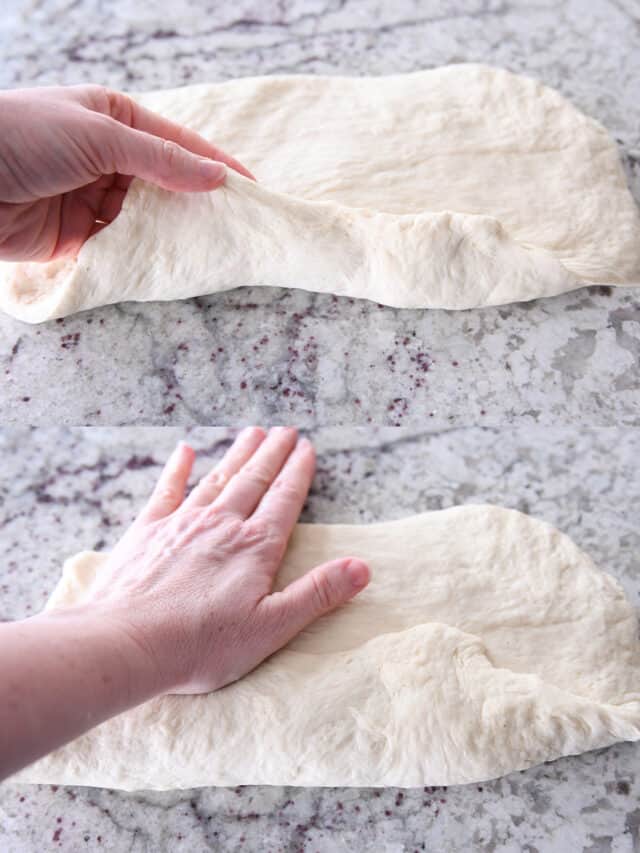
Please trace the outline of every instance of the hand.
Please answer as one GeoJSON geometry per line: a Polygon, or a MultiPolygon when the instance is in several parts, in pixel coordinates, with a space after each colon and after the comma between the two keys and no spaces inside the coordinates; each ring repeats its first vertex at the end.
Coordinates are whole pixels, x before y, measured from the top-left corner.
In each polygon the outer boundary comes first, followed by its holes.
{"type": "Polygon", "coordinates": [[[266,436],[261,429],[251,428],[242,432],[223,459],[184,500],[184,493],[195,455],[187,445],[180,444],[169,460],[146,507],[110,555],[90,593],[88,605],[97,618],[115,621],[145,654],[159,692],[208,693],[241,677],[286,643],[315,619],[349,600],[369,582],[367,565],[351,557],[318,566],[280,592],[272,592],[275,578],[316,469],[313,448],[307,440],[296,441],[296,430],[276,427],[266,436]]]}
{"type": "Polygon", "coordinates": [[[172,191],[208,191],[225,182],[225,164],[247,177],[254,178],[242,165],[195,133],[143,108],[125,95],[99,86],[80,86],[1,91],[0,100],[0,259],[16,261],[45,261],[76,254],[87,238],[112,221],[121,209],[123,199],[134,175],[172,191]]]}
{"type": "Polygon", "coordinates": [[[220,463],[183,499],[194,456],[192,449],[182,443],[171,456],[147,505],[114,549],[82,602],[71,607],[52,609],[26,620],[0,624],[0,779],[110,717],[165,692],[195,693],[215,690],[247,673],[318,617],[350,599],[369,582],[369,569],[360,560],[346,557],[315,568],[279,592],[272,592],[275,576],[308,491],[314,471],[314,451],[307,440],[298,441],[294,429],[275,428],[267,434],[255,427],[242,432],[220,463]]]}

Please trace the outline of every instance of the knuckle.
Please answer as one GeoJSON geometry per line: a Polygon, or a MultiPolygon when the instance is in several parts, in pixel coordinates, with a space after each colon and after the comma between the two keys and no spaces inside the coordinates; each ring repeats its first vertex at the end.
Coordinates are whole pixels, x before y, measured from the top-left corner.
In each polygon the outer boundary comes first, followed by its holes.
{"type": "Polygon", "coordinates": [[[297,501],[301,496],[301,489],[296,483],[290,480],[282,478],[275,481],[272,487],[279,495],[283,499],[288,502],[293,501],[297,501]]]}
{"type": "Polygon", "coordinates": [[[161,151],[164,164],[170,169],[174,168],[177,164],[180,154],[180,148],[174,141],[165,139],[161,141],[161,151]]]}
{"type": "Polygon", "coordinates": [[[79,93],[85,97],[91,102],[102,108],[109,104],[114,94],[114,93],[105,86],[98,84],[91,83],[89,84],[83,84],[77,87],[79,93]]]}
{"type": "Polygon", "coordinates": [[[311,580],[313,587],[313,592],[316,608],[320,612],[325,612],[332,609],[334,600],[334,592],[330,581],[326,573],[315,573],[311,575],[311,580]]]}
{"type": "Polygon", "coordinates": [[[245,523],[245,528],[248,539],[251,543],[266,548],[270,548],[279,549],[285,544],[285,535],[278,525],[269,519],[253,519],[245,523]]]}
{"type": "Polygon", "coordinates": [[[219,527],[221,534],[227,542],[234,542],[244,534],[244,522],[239,518],[225,513],[216,508],[212,508],[208,513],[209,518],[215,521],[219,527]]]}
{"type": "Polygon", "coordinates": [[[154,496],[156,500],[157,500],[164,504],[173,504],[179,501],[179,491],[174,487],[165,485],[158,488],[154,496]]]}
{"type": "Polygon", "coordinates": [[[195,512],[202,516],[205,520],[212,522],[222,522],[229,516],[222,507],[216,503],[210,503],[196,508],[195,512]]]}
{"type": "Polygon", "coordinates": [[[245,468],[245,477],[251,484],[264,489],[270,486],[272,479],[270,472],[266,468],[255,466],[245,468]]]}
{"type": "Polygon", "coordinates": [[[87,84],[79,87],[81,100],[92,109],[102,114],[125,124],[131,125],[131,101],[127,96],[101,84],[87,84]]]}
{"type": "Polygon", "coordinates": [[[226,484],[227,480],[225,476],[219,472],[211,472],[201,478],[193,492],[195,497],[204,500],[214,500],[220,493],[226,484]]]}
{"type": "Polygon", "coordinates": [[[249,520],[246,524],[246,531],[248,536],[257,540],[268,536],[269,530],[269,525],[265,520],[256,518],[249,520]]]}
{"type": "Polygon", "coordinates": [[[206,475],[201,481],[201,484],[207,487],[223,488],[229,479],[223,471],[213,470],[206,475]]]}

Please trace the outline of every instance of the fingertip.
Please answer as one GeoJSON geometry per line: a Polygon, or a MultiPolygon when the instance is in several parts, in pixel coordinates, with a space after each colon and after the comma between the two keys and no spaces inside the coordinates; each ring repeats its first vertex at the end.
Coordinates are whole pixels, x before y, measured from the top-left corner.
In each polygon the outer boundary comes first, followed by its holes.
{"type": "Polygon", "coordinates": [[[224,156],[224,161],[235,171],[241,175],[255,182],[257,182],[256,178],[244,165],[234,158],[228,156],[224,156]]]}
{"type": "Polygon", "coordinates": [[[269,433],[274,436],[288,439],[291,441],[297,440],[298,432],[297,428],[293,426],[282,425],[270,427],[269,433]]]}
{"type": "Polygon", "coordinates": [[[246,439],[256,437],[262,440],[266,437],[266,432],[263,427],[254,425],[249,426],[245,427],[238,433],[237,437],[239,438],[246,439]]]}
{"type": "Polygon", "coordinates": [[[345,571],[353,589],[360,590],[367,586],[371,577],[370,569],[366,563],[360,559],[351,557],[346,560],[345,567],[345,571]]]}
{"type": "Polygon", "coordinates": [[[302,456],[302,458],[309,467],[315,471],[316,463],[316,452],[314,446],[308,438],[303,437],[298,440],[296,447],[296,452],[302,456]]]}
{"type": "Polygon", "coordinates": [[[192,465],[195,459],[196,454],[194,449],[190,445],[189,443],[183,440],[180,440],[177,445],[174,452],[178,464],[185,463],[192,465]]]}

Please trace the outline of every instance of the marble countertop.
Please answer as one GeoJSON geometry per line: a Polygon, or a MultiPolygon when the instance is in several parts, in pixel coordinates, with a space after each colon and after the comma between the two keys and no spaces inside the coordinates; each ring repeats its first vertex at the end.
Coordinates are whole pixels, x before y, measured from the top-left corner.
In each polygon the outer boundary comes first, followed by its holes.
{"type": "MultiPolygon", "coordinates": [[[[178,303],[112,306],[34,328],[0,316],[0,365],[5,378],[0,417],[2,423],[148,424],[268,422],[358,424],[440,425],[586,422],[606,425],[640,423],[640,301],[637,291],[595,288],[532,303],[466,312],[404,311],[323,295],[254,288],[178,303]]],[[[446,5],[423,0],[289,0],[285,2],[179,0],[170,4],[139,4],[127,1],[12,0],[0,21],[0,87],[91,81],[136,90],[270,73],[385,74],[463,61],[489,62],[538,77],[570,98],[579,108],[601,121],[619,142],[636,198],[640,200],[640,129],[636,95],[640,69],[638,7],[632,0],[603,0],[535,3],[451,0],[446,5]]]]}
{"type": "MultiPolygon", "coordinates": [[[[477,850],[494,853],[590,851],[594,853],[632,853],[640,844],[640,744],[623,744],[551,763],[484,784],[440,789],[381,790],[250,787],[136,794],[89,788],[0,785],[0,848],[4,851],[132,851],[136,853],[219,850],[320,851],[374,850],[387,852],[477,850]]],[[[315,522],[364,522],[397,518],[424,510],[487,501],[517,508],[556,524],[622,583],[628,596],[637,605],[640,593],[640,431],[631,429],[546,428],[524,425],[504,431],[481,427],[426,431],[386,428],[318,429],[310,433],[319,451],[318,472],[303,520],[315,522]]],[[[12,429],[0,433],[0,528],[5,553],[0,573],[0,619],[20,618],[38,611],[58,579],[62,559],[81,548],[110,548],[147,495],[164,459],[183,432],[173,429],[12,429]]],[[[187,434],[200,455],[195,474],[200,475],[229,443],[229,430],[194,428],[187,434]]]]}

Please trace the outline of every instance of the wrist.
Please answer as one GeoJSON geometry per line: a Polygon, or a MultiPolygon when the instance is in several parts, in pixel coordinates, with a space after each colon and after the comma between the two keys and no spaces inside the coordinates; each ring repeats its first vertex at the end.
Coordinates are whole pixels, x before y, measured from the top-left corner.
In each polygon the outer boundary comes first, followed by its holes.
{"type": "Polygon", "coordinates": [[[159,670],[154,657],[137,636],[126,615],[113,608],[105,608],[94,602],[42,612],[34,617],[57,641],[82,647],[100,676],[100,682],[105,689],[112,692],[114,702],[128,708],[147,700],[163,691],[159,670]]]}

